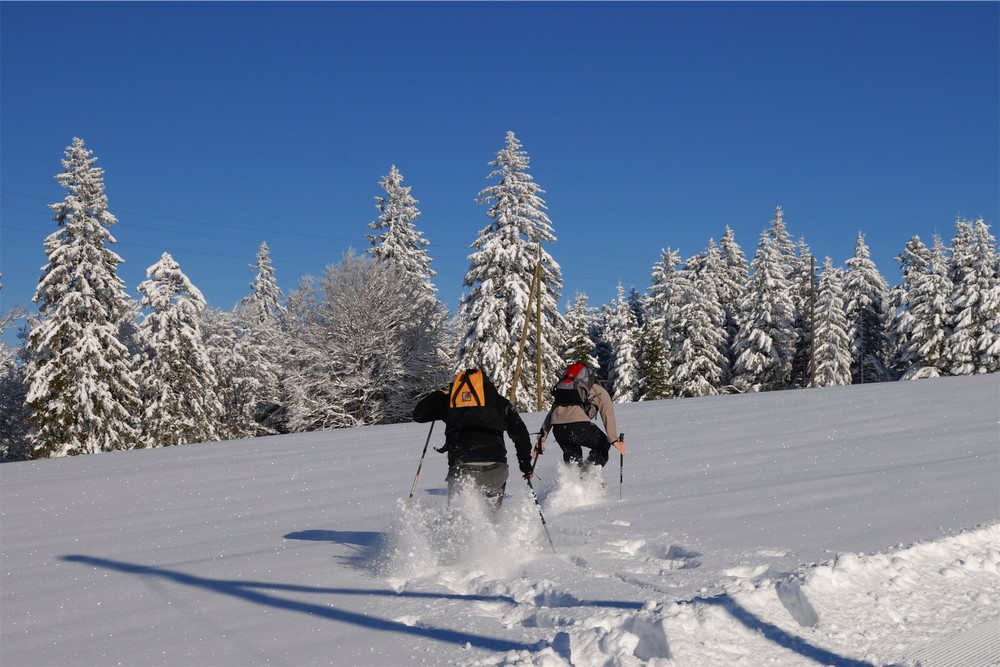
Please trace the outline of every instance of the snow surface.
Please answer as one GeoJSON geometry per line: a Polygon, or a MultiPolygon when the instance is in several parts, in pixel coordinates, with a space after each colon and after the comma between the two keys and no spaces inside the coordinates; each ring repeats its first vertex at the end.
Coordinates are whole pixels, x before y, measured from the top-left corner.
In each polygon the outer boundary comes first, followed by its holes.
{"type": "MultiPolygon", "coordinates": [[[[26,665],[538,665],[720,665],[998,665],[1000,657],[1000,375],[993,375],[622,405],[617,412],[630,449],[621,471],[615,458],[602,474],[609,488],[567,472],[552,449],[540,460],[536,487],[557,554],[548,546],[538,508],[520,478],[511,481],[502,513],[494,526],[477,503],[457,503],[453,514],[446,512],[445,458],[428,449],[410,510],[405,508],[429,426],[407,424],[1,465],[0,663],[7,667],[26,665]]],[[[537,430],[542,414],[529,414],[528,427],[537,430]]],[[[443,442],[440,427],[429,438],[432,446],[443,442]]]]}

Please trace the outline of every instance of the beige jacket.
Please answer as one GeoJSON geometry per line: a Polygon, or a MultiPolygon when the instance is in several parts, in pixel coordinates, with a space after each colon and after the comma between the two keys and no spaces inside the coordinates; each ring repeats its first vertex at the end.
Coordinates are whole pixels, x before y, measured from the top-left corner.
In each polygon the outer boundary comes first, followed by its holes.
{"type": "MultiPolygon", "coordinates": [[[[600,414],[605,432],[610,442],[616,441],[618,437],[618,430],[614,410],[614,404],[608,392],[598,384],[593,384],[588,398],[593,410],[600,414]]],[[[591,421],[592,417],[582,405],[554,405],[546,416],[542,426],[542,439],[546,438],[553,424],[564,424],[591,421]]]]}

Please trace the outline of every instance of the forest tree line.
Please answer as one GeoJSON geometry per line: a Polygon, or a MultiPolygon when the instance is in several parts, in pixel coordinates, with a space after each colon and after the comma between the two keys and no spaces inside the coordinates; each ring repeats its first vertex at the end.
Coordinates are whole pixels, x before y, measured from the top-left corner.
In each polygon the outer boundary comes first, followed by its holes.
{"type": "Polygon", "coordinates": [[[383,179],[365,253],[350,252],[319,276],[306,276],[286,295],[280,290],[266,242],[260,245],[249,294],[231,311],[214,310],[167,252],[150,267],[133,300],[115,270],[123,260],[111,250],[114,223],[96,158],[79,138],[67,147],[58,180],[68,195],[51,206],[57,228],[45,240],[46,263],[36,290],[37,314],[11,310],[0,317],[2,329],[22,319],[19,347],[0,347],[0,457],[4,462],[408,421],[416,397],[445,385],[458,369],[481,365],[523,412],[548,408],[547,390],[567,363],[583,360],[594,368],[617,403],[1000,371],[1000,258],[986,222],[957,219],[951,241],[909,239],[898,258],[902,281],[890,289],[859,233],[853,257],[838,268],[827,258],[818,266],[804,240],[793,241],[779,206],[749,260],[728,227],[701,252],[687,258],[664,248],[644,292],[619,286],[615,300],[595,308],[578,292],[561,313],[562,273],[547,247],[557,240],[538,186],[529,173],[529,157],[511,131],[479,196],[489,221],[473,241],[464,293],[454,314],[437,298],[428,242],[417,228],[418,205],[395,165],[383,179]]]}

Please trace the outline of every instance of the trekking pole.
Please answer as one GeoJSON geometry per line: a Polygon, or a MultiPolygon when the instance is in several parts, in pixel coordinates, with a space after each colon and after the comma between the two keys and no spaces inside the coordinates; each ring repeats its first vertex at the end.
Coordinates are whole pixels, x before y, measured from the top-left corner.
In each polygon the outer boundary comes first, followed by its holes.
{"type": "Polygon", "coordinates": [[[527,479],[527,484],[538,509],[543,528],[553,553],[558,553],[555,548],[551,536],[547,527],[547,523],[543,514],[541,505],[537,497],[530,479],[527,479]]]}
{"type": "MultiPolygon", "coordinates": [[[[525,480],[526,481],[539,512],[543,528],[553,553],[558,553],[555,548],[551,536],[547,527],[547,523],[543,514],[541,505],[533,487],[530,477],[525,480]]],[[[538,457],[543,453],[543,450],[539,450],[536,444],[536,449],[537,453],[532,464],[531,475],[532,477],[534,475],[534,471],[538,461],[538,457]]]]}
{"type": "Polygon", "coordinates": [[[436,422],[432,421],[418,466],[411,489],[407,503],[407,508],[411,507],[412,500],[417,482],[427,450],[433,429],[436,422]]]}
{"type": "MultiPolygon", "coordinates": [[[[623,471],[623,467],[624,455],[620,451],[620,468],[619,501],[622,502],[623,471]]],[[[619,441],[624,444],[624,433],[619,433],[619,441]]]]}

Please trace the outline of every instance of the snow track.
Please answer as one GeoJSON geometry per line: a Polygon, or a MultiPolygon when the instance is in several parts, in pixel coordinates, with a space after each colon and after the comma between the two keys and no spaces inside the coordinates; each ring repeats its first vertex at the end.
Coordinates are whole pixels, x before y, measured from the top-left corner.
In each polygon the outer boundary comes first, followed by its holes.
{"type": "Polygon", "coordinates": [[[996,618],[957,634],[945,640],[924,648],[908,657],[907,663],[911,663],[916,667],[994,667],[1000,664],[1000,618],[996,618]]]}
{"type": "MultiPolygon", "coordinates": [[[[936,541],[879,554],[841,554],[832,560],[783,573],[773,568],[786,554],[762,549],[758,563],[742,560],[732,567],[702,570],[702,561],[724,559],[734,555],[706,554],[682,541],[628,537],[629,522],[619,520],[596,524],[568,519],[598,515],[613,505],[594,484],[560,475],[554,486],[543,493],[543,509],[550,518],[559,556],[551,556],[538,546],[544,538],[530,496],[508,498],[506,513],[496,525],[483,521],[481,510],[465,527],[475,539],[458,538],[464,552],[456,559],[454,531],[419,553],[442,566],[435,575],[393,580],[398,590],[440,585],[457,595],[481,599],[474,605],[481,622],[491,619],[498,628],[517,628],[537,638],[530,648],[508,651],[504,655],[470,660],[467,665],[602,667],[608,665],[697,666],[830,664],[845,667],[904,665],[908,667],[982,667],[1000,664],[1000,615],[994,602],[1000,599],[1000,522],[936,541]],[[477,565],[476,553],[486,554],[504,544],[503,573],[483,569],[499,560],[487,557],[477,565]],[[916,651],[894,639],[898,636],[926,636],[929,645],[916,651]],[[970,627],[955,636],[936,639],[937,628],[970,627]],[[702,572],[724,573],[722,581],[702,572]]],[[[453,531],[462,521],[436,519],[453,531]]],[[[422,525],[427,532],[426,522],[419,519],[407,525],[422,525]]]]}

